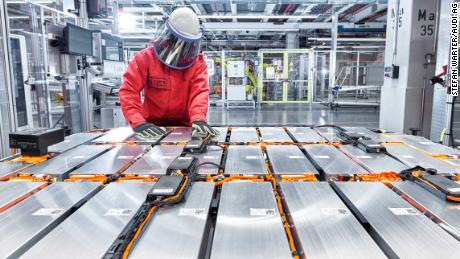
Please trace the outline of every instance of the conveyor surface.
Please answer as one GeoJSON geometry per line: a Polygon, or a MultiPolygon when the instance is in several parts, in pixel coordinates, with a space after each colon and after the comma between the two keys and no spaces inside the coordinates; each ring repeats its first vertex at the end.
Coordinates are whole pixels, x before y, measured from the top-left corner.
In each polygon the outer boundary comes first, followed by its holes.
{"type": "Polygon", "coordinates": [[[258,134],[255,128],[246,127],[233,127],[231,131],[230,140],[230,142],[237,143],[258,142],[259,142],[259,139],[258,134]]]}
{"type": "Polygon", "coordinates": [[[266,145],[267,154],[271,165],[273,169],[273,173],[278,175],[301,174],[320,174],[317,170],[297,146],[266,145]]]}
{"type": "Polygon", "coordinates": [[[441,220],[443,221],[445,228],[453,234],[457,236],[458,240],[460,237],[460,211],[459,213],[460,206],[458,203],[452,202],[442,198],[434,194],[413,182],[407,181],[402,182],[396,182],[392,183],[396,188],[415,201],[441,220]]]}
{"type": "Polygon", "coordinates": [[[0,209],[6,205],[21,197],[40,187],[44,185],[46,183],[40,182],[0,182],[0,209]]]}
{"type": "Polygon", "coordinates": [[[118,146],[107,152],[98,157],[73,171],[70,175],[109,175],[117,173],[120,170],[127,165],[146,150],[147,146],[139,145],[121,145],[123,146],[118,146]]]}
{"type": "Polygon", "coordinates": [[[94,143],[119,143],[124,141],[130,137],[134,134],[134,131],[129,127],[118,127],[120,128],[115,128],[110,130],[107,132],[102,136],[92,141],[94,143]]]}
{"type": "Polygon", "coordinates": [[[375,173],[380,173],[391,172],[398,173],[404,170],[410,168],[393,158],[384,153],[368,153],[355,146],[351,145],[344,145],[339,147],[352,156],[356,160],[363,164],[370,172],[375,173]]]}
{"type": "Polygon", "coordinates": [[[318,127],[314,129],[319,132],[319,134],[326,138],[328,142],[332,142],[337,143],[335,142],[340,142],[343,140],[338,136],[338,132],[335,128],[331,127],[318,127]]]}
{"type": "Polygon", "coordinates": [[[335,147],[330,145],[314,144],[309,145],[304,145],[303,147],[316,163],[323,169],[324,173],[328,176],[340,175],[345,176],[351,176],[355,174],[366,174],[369,172],[360,166],[335,147]]]}
{"type": "Polygon", "coordinates": [[[283,128],[275,127],[260,127],[259,129],[261,136],[262,141],[265,142],[293,142],[293,141],[286,132],[283,128]]]}
{"type": "Polygon", "coordinates": [[[213,196],[214,187],[214,183],[196,182],[192,186],[185,201],[175,206],[166,206],[157,211],[152,217],[146,228],[131,253],[129,258],[142,258],[159,259],[170,258],[181,259],[204,258],[203,252],[201,248],[208,235],[206,231],[208,221],[210,204],[213,196]]]}
{"type": "Polygon", "coordinates": [[[233,145],[228,147],[227,160],[226,158],[225,174],[233,175],[237,174],[250,175],[254,175],[267,174],[267,169],[265,165],[264,157],[260,145],[249,146],[237,145],[233,145]]]}
{"type": "Polygon", "coordinates": [[[0,179],[4,177],[6,177],[14,173],[19,170],[24,168],[31,164],[23,163],[16,163],[4,162],[0,162],[0,179]]]}
{"type": "Polygon", "coordinates": [[[274,195],[271,184],[267,182],[232,182],[230,183],[224,183],[222,189],[211,254],[211,259],[258,258],[292,259],[292,255],[288,243],[274,195]]]}
{"type": "Polygon", "coordinates": [[[37,176],[40,175],[46,175],[54,177],[60,180],[66,179],[69,172],[86,162],[96,157],[100,154],[111,148],[110,146],[102,145],[82,145],[66,152],[58,155],[40,164],[34,166],[23,171],[22,174],[29,174],[37,176]]]}
{"type": "Polygon", "coordinates": [[[192,133],[192,129],[189,127],[176,127],[178,128],[173,128],[173,131],[168,134],[165,138],[161,140],[161,143],[172,143],[187,142],[191,140],[192,133]]]}
{"type": "Polygon", "coordinates": [[[289,131],[289,132],[297,142],[306,143],[318,143],[327,142],[327,140],[318,134],[319,133],[311,128],[305,127],[290,127],[286,129],[289,131]]]}
{"type": "Polygon", "coordinates": [[[198,158],[199,162],[199,168],[198,173],[204,175],[217,175],[219,171],[219,166],[221,163],[223,153],[223,149],[221,147],[215,146],[208,146],[208,148],[207,152],[200,154],[187,154],[187,156],[193,156],[198,158]]]}
{"type": "Polygon", "coordinates": [[[412,206],[383,184],[379,182],[334,182],[333,184],[336,188],[341,196],[362,222],[368,223],[370,227],[370,233],[385,253],[391,258],[460,258],[460,243],[412,206]]]}
{"type": "Polygon", "coordinates": [[[386,148],[388,153],[389,153],[403,162],[410,167],[420,166],[424,168],[432,168],[437,169],[438,173],[443,174],[448,174],[452,175],[456,173],[460,172],[460,169],[457,168],[439,159],[432,157],[409,146],[404,144],[383,144],[386,148]]]}
{"type": "Polygon", "coordinates": [[[182,153],[183,149],[183,145],[169,146],[155,146],[149,151],[141,157],[131,166],[123,174],[144,175],[162,175],[166,174],[167,169],[174,159],[182,153]]]}
{"type": "Polygon", "coordinates": [[[220,143],[227,141],[226,140],[228,129],[228,127],[214,127],[212,128],[219,132],[219,135],[215,137],[212,138],[212,140],[220,143]]]}
{"type": "MultiPolygon", "coordinates": [[[[71,208],[78,206],[96,191],[99,185],[91,182],[58,182],[49,186],[33,195],[1,214],[0,215],[0,233],[8,233],[0,235],[0,258],[9,257],[16,258],[39,240],[51,230],[69,214],[71,208]]],[[[52,251],[43,251],[47,253],[52,251]]]]}
{"type": "Polygon", "coordinates": [[[61,142],[48,147],[48,151],[51,152],[56,153],[60,153],[65,152],[75,147],[86,143],[102,135],[102,133],[89,133],[81,132],[83,133],[78,133],[71,135],[65,137],[64,141],[61,142]]]}
{"type": "Polygon", "coordinates": [[[409,145],[424,151],[432,155],[460,155],[460,150],[456,149],[437,143],[433,142],[430,140],[420,136],[416,136],[401,134],[390,134],[388,136],[395,140],[404,142],[409,145]]]}
{"type": "Polygon", "coordinates": [[[63,258],[102,258],[109,248],[136,213],[145,200],[147,194],[153,186],[153,183],[121,182],[117,183],[111,183],[92,198],[78,210],[65,220],[39,242],[23,255],[23,258],[54,258],[58,259],[63,258]]]}
{"type": "Polygon", "coordinates": [[[352,133],[359,134],[371,139],[377,142],[389,142],[393,141],[392,139],[384,135],[380,134],[379,134],[368,129],[363,127],[343,127],[347,132],[352,133]]]}
{"type": "Polygon", "coordinates": [[[280,185],[287,204],[288,211],[298,234],[302,247],[307,258],[328,258],[332,259],[339,258],[360,258],[364,259],[371,258],[386,258],[384,254],[332,189],[328,183],[324,182],[281,182],[280,185]]]}

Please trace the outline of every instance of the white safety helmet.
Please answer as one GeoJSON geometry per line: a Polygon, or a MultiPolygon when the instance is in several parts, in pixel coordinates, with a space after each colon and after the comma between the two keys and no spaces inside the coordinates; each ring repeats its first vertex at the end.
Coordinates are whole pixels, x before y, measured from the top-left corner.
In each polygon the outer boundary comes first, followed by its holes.
{"type": "Polygon", "coordinates": [[[201,40],[202,36],[202,30],[197,16],[190,8],[182,7],[173,11],[170,16],[166,19],[164,28],[158,38],[153,43],[153,50],[161,62],[170,67],[176,69],[184,69],[193,65],[197,58],[200,51],[201,40]]]}

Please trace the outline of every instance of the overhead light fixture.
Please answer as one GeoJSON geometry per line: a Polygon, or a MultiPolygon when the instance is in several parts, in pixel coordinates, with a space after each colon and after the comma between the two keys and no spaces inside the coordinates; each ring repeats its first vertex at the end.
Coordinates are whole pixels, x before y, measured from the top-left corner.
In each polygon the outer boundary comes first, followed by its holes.
{"type": "Polygon", "coordinates": [[[122,12],[124,13],[119,13],[118,20],[118,22],[119,30],[124,31],[135,29],[137,24],[136,21],[136,16],[132,14],[122,12]]]}

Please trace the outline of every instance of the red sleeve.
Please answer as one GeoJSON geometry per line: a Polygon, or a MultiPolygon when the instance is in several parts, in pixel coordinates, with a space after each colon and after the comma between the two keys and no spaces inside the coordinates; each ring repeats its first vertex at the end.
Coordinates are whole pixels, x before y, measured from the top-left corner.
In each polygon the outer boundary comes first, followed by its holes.
{"type": "Polygon", "coordinates": [[[145,54],[144,50],[135,56],[133,60],[129,63],[128,67],[123,77],[123,83],[119,91],[119,95],[122,111],[127,122],[134,128],[141,124],[146,122],[142,114],[142,108],[141,93],[144,88],[147,81],[147,73],[148,67],[143,60],[145,54]]]}
{"type": "Polygon", "coordinates": [[[203,56],[200,55],[198,60],[199,64],[195,72],[191,81],[190,95],[189,109],[189,116],[192,123],[196,121],[207,121],[207,117],[209,97],[209,85],[208,80],[207,65],[204,60],[203,56]]]}

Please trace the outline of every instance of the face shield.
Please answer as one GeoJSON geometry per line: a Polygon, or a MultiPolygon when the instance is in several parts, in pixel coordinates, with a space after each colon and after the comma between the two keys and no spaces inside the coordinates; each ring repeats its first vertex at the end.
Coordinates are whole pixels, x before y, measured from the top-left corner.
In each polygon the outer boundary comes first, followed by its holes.
{"type": "Polygon", "coordinates": [[[200,51],[202,32],[197,35],[185,35],[177,31],[166,20],[165,27],[160,35],[153,43],[153,49],[158,59],[164,64],[175,69],[185,69],[193,65],[197,58],[200,51]]]}

